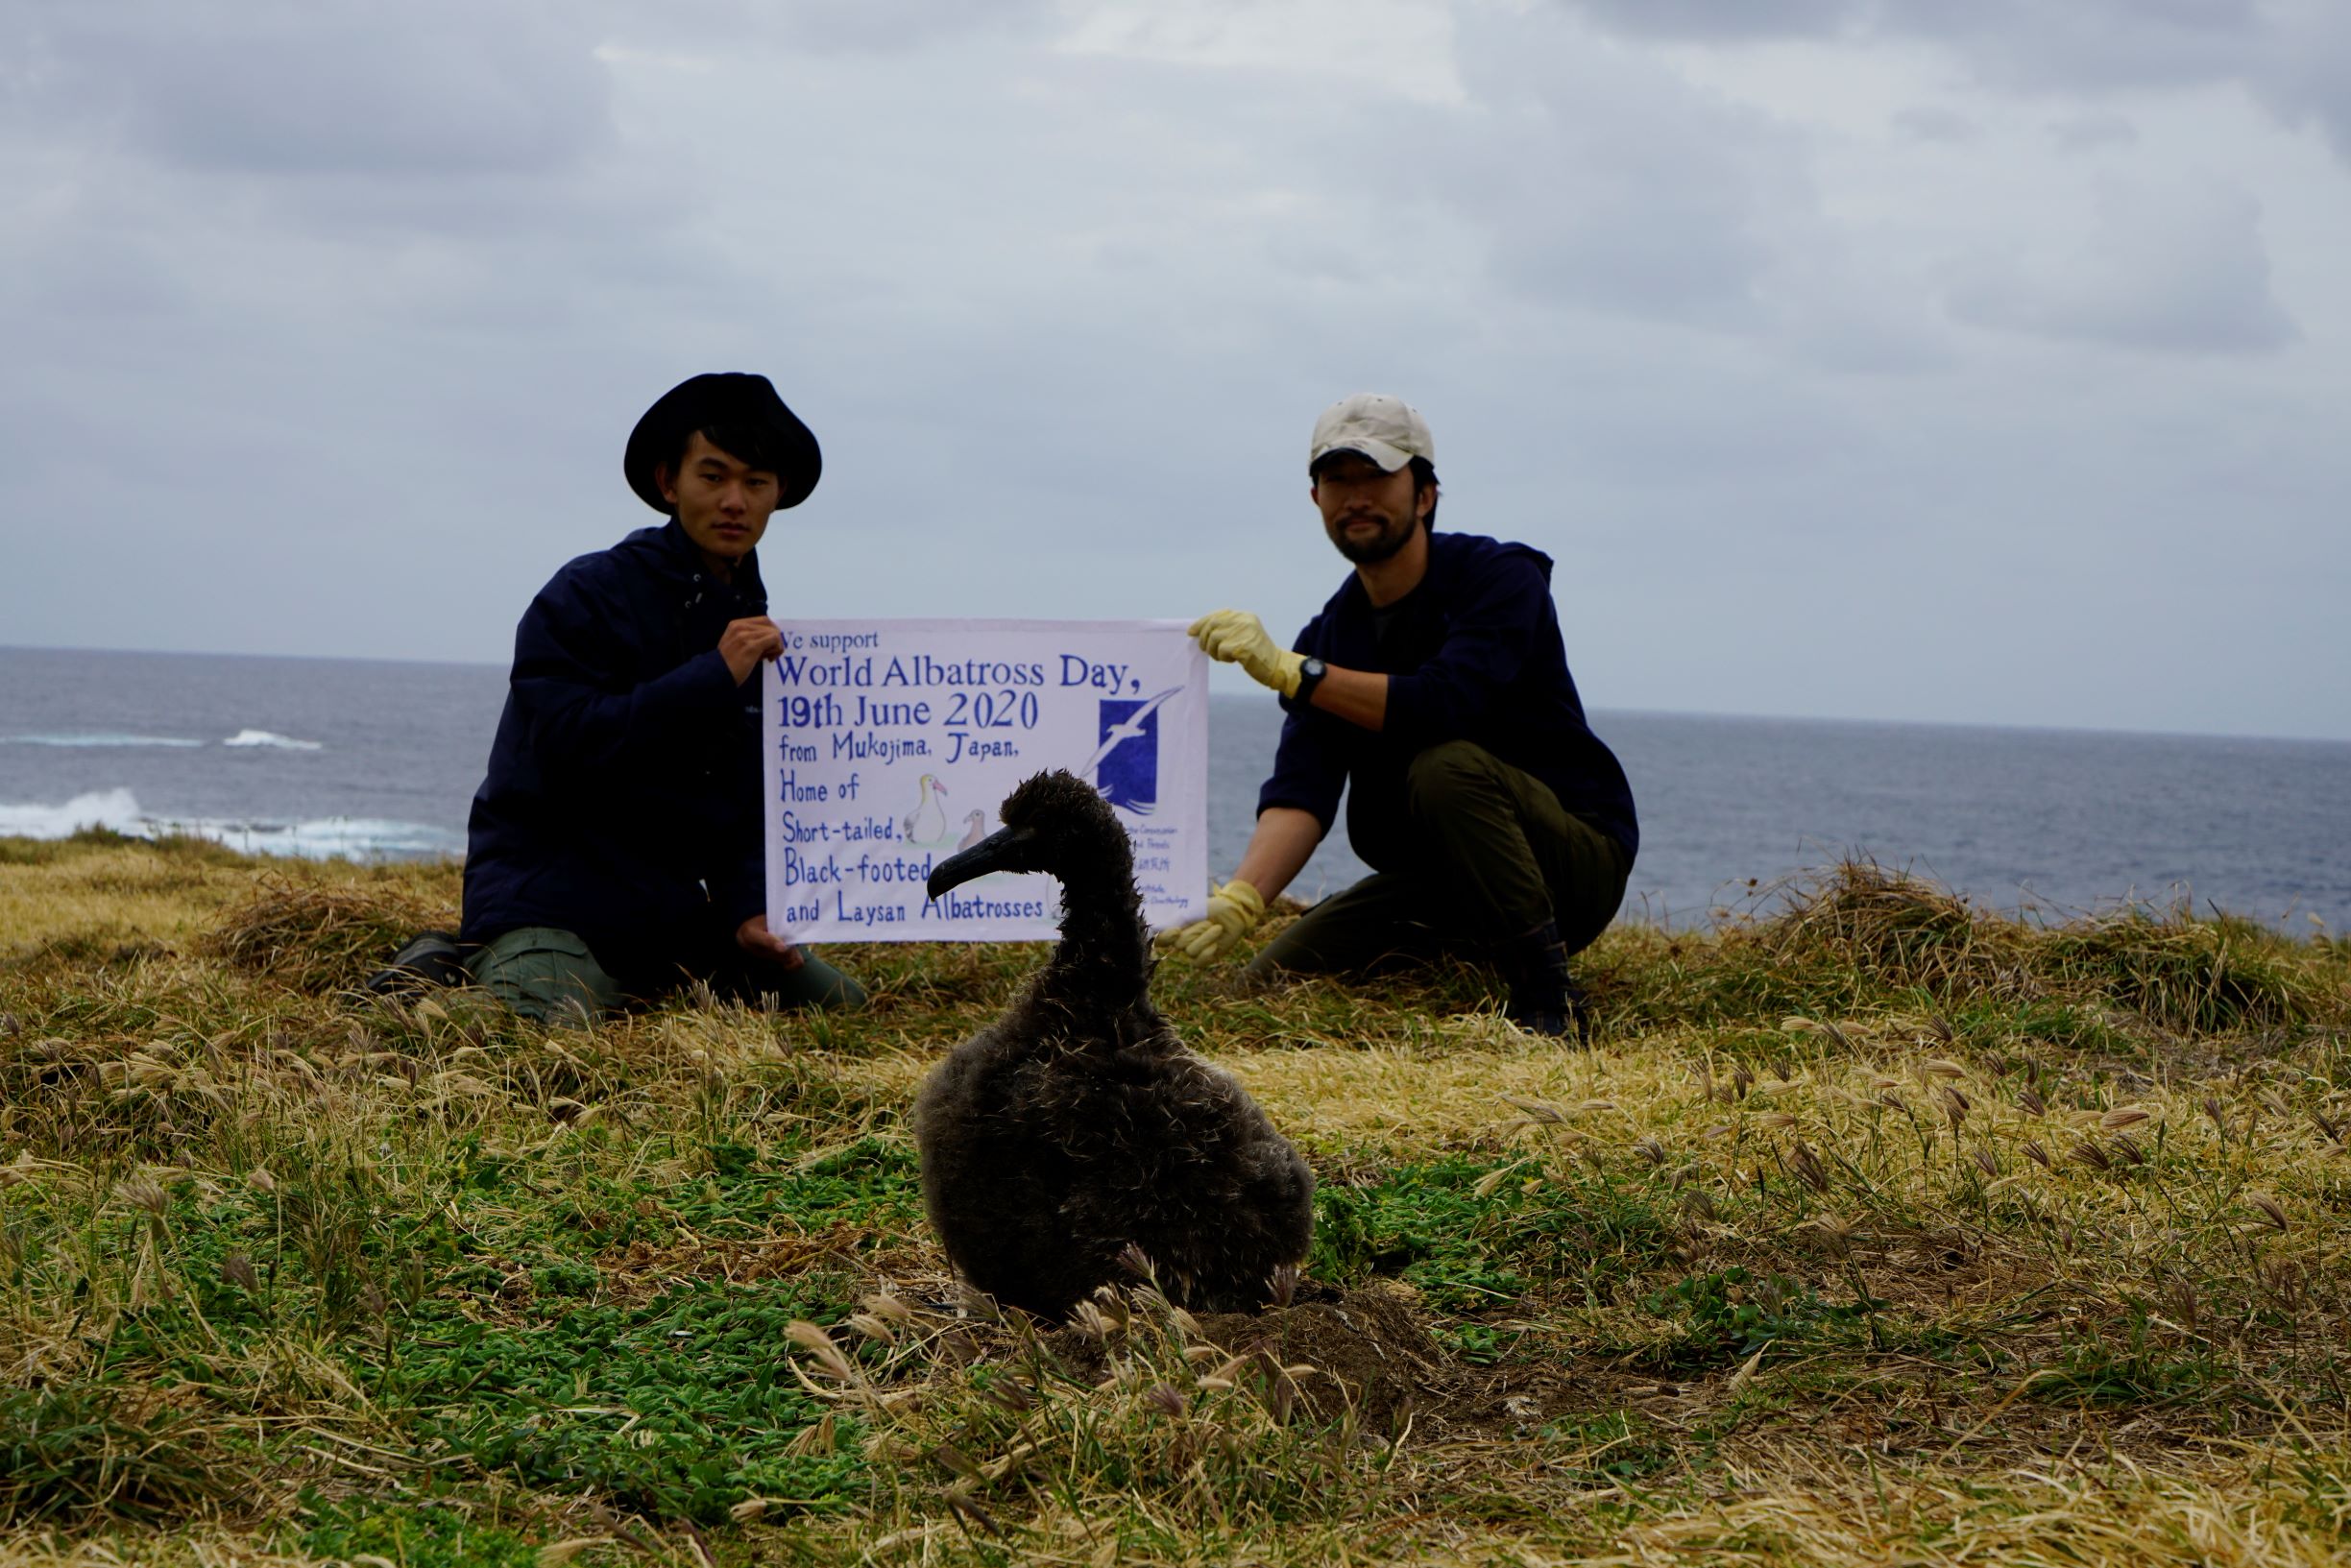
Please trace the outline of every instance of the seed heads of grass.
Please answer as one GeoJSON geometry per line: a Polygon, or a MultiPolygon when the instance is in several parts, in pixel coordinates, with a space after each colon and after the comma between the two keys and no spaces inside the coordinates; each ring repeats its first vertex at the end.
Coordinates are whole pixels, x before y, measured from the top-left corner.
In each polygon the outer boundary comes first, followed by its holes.
{"type": "Polygon", "coordinates": [[[1297,1263],[1283,1263],[1275,1267],[1269,1280],[1269,1300],[1275,1309],[1286,1309],[1294,1303],[1300,1279],[1300,1269],[1297,1263]]]}
{"type": "Polygon", "coordinates": [[[804,1319],[795,1319],[788,1324],[787,1332],[790,1342],[808,1353],[816,1366],[838,1384],[849,1386],[860,1382],[854,1367],[825,1329],[804,1319]]]}

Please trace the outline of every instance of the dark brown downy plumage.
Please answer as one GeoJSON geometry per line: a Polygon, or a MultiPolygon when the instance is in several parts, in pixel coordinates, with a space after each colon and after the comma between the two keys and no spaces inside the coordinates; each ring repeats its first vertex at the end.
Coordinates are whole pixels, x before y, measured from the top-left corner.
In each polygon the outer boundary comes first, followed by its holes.
{"type": "Polygon", "coordinates": [[[1248,1310],[1266,1304],[1278,1267],[1302,1263],[1311,1238],[1313,1175],[1234,1078],[1186,1050],[1148,997],[1151,958],[1127,833],[1095,788],[1059,770],[1028,779],[999,808],[1003,831],[933,869],[931,896],[991,871],[1047,871],[1064,886],[1062,939],[1048,963],[1000,1019],[953,1049],[922,1084],[912,1112],[927,1212],[952,1261],[970,1283],[1009,1305],[1057,1318],[1100,1286],[1127,1275],[1120,1254],[1130,1244],[1142,1250],[1170,1298],[1197,1310],[1248,1310]]]}

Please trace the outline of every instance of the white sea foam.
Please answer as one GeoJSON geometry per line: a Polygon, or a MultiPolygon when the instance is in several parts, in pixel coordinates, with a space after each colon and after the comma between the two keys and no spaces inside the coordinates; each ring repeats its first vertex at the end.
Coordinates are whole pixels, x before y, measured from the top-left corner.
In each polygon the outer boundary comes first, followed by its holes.
{"type": "Polygon", "coordinates": [[[460,855],[465,847],[464,835],[444,828],[389,819],[331,818],[287,823],[153,822],[150,833],[167,832],[205,837],[248,854],[312,859],[345,858],[367,861],[460,855]]]}
{"type": "Polygon", "coordinates": [[[30,734],[0,736],[0,743],[68,748],[162,747],[175,748],[196,748],[206,744],[202,739],[112,733],[61,733],[58,734],[30,734]]]}
{"type": "Polygon", "coordinates": [[[323,742],[293,738],[261,730],[246,729],[221,742],[225,746],[313,751],[322,749],[323,742]]]}
{"type": "Polygon", "coordinates": [[[158,817],[143,811],[131,790],[119,788],[78,795],[61,805],[0,803],[0,836],[61,838],[86,828],[104,828],[132,836],[151,839],[169,835],[199,836],[249,854],[313,859],[345,858],[363,861],[459,855],[465,847],[463,834],[446,828],[389,819],[329,818],[279,823],[158,817]]]}
{"type": "Polygon", "coordinates": [[[0,835],[38,838],[62,838],[84,828],[102,827],[127,832],[137,831],[142,818],[138,803],[129,789],[117,789],[78,795],[61,805],[21,804],[0,804],[0,835]]]}

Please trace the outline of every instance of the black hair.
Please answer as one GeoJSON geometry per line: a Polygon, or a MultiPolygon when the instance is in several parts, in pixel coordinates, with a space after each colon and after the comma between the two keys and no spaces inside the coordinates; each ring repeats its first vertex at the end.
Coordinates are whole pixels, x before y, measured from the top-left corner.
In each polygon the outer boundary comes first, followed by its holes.
{"type": "Polygon", "coordinates": [[[795,457],[787,431],[776,424],[747,422],[717,422],[687,429],[679,434],[667,465],[673,484],[680,475],[694,435],[699,433],[712,445],[751,469],[784,474],[795,457]]]}

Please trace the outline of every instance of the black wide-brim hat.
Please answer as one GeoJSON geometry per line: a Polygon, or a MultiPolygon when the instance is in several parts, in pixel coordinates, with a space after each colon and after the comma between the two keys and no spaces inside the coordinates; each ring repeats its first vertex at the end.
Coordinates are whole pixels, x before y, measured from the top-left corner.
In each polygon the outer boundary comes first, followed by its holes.
{"type": "Polygon", "coordinates": [[[747,432],[764,451],[730,451],[740,461],[772,465],[779,480],[778,510],[798,505],[815,489],[823,465],[815,435],[790,410],[765,376],[747,373],[713,373],[692,376],[666,393],[642,415],[629,437],[624,455],[624,474],[632,491],[655,510],[667,514],[672,510],[656,484],[656,469],[673,461],[691,432],[723,429],[747,432]]]}

